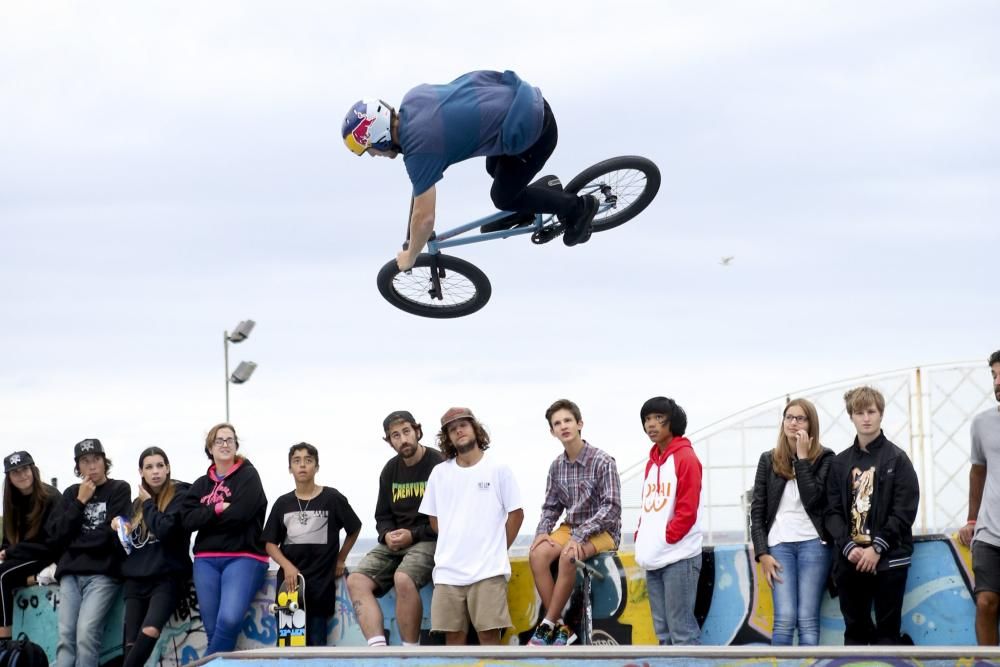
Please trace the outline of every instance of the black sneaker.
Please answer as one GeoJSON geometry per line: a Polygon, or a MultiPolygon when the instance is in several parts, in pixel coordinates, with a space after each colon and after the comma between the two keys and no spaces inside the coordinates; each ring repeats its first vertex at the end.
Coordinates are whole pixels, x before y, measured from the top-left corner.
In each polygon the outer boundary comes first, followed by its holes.
{"type": "Polygon", "coordinates": [[[583,211],[580,216],[569,225],[563,235],[563,241],[566,246],[571,247],[581,243],[585,243],[590,239],[592,232],[592,222],[600,206],[600,202],[596,197],[590,196],[585,196],[583,204],[583,211]]]}

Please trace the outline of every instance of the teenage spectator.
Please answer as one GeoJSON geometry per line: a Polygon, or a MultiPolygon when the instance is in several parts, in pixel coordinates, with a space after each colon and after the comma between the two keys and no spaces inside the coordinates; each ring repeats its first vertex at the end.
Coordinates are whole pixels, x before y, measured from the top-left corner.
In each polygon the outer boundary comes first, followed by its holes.
{"type": "Polygon", "coordinates": [[[515,539],[523,519],[519,488],[510,468],[485,455],[491,439],[468,408],[452,408],[442,417],[438,445],[446,460],[433,469],[420,508],[430,519],[431,527],[439,534],[433,574],[432,630],[444,633],[447,645],[465,644],[470,620],[481,645],[499,645],[502,631],[511,625],[507,597],[507,583],[511,572],[508,550],[515,539]]]}
{"type": "Polygon", "coordinates": [[[172,480],[168,456],[160,447],[148,447],[139,456],[140,485],[129,516],[112,518],[112,527],[118,531],[124,518],[130,552],[123,563],[125,611],[124,623],[125,653],[124,667],[141,667],[151,655],[163,628],[175,610],[191,579],[191,560],[189,555],[190,533],[183,528],[180,510],[190,484],[172,480]]]}
{"type": "Polygon", "coordinates": [[[581,438],[583,423],[580,408],[570,400],[560,398],[547,409],[545,415],[551,435],[559,441],[563,450],[552,462],[547,475],[545,496],[535,538],[529,550],[529,561],[536,588],[547,612],[528,644],[533,645],[564,645],[573,643],[577,637],[563,621],[561,615],[575,585],[577,572],[575,561],[582,561],[598,553],[617,550],[621,531],[621,494],[619,472],[614,458],[581,438]],[[558,559],[557,578],[553,580],[550,567],[558,559]],[[556,524],[565,511],[565,520],[556,530],[556,524]]]}
{"type": "Polygon", "coordinates": [[[307,617],[306,639],[308,646],[326,646],[329,620],[336,610],[336,580],[344,574],[346,559],[358,536],[362,524],[345,496],[334,488],[317,485],[315,479],[319,466],[319,452],[313,445],[302,442],[291,447],[288,454],[289,470],[295,481],[295,489],[276,499],[262,533],[267,553],[279,566],[277,581],[284,581],[288,590],[293,591],[298,588],[298,574],[304,578],[304,598],[307,617]],[[340,529],[345,531],[345,542],[340,546],[340,529]]]}
{"type": "Polygon", "coordinates": [[[239,439],[232,424],[222,423],[211,428],[206,437],[204,449],[206,455],[212,462],[205,475],[196,480],[187,494],[182,507],[184,528],[197,532],[193,548],[194,557],[193,576],[200,610],[208,641],[205,656],[233,650],[244,618],[256,594],[262,586],[269,562],[261,537],[267,505],[267,500],[257,471],[247,458],[238,453],[239,439]]]}
{"type": "Polygon", "coordinates": [[[887,439],[881,428],[885,404],[884,396],[873,387],[863,386],[848,391],[844,396],[846,407],[857,433],[852,445],[835,456],[831,464],[827,484],[828,498],[824,523],[838,553],[834,561],[834,575],[845,625],[844,645],[899,644],[905,641],[900,634],[902,606],[908,570],[913,550],[912,525],[915,520],[919,501],[919,485],[913,466],[905,452],[887,439]],[[876,618],[872,622],[873,605],[876,618]]]}
{"type": "Polygon", "coordinates": [[[830,573],[831,549],[824,539],[823,516],[826,500],[825,483],[834,452],[820,445],[818,413],[809,400],[799,398],[789,401],[784,409],[776,446],[761,455],[756,472],[751,509],[751,534],[756,558],[772,591],[774,616],[772,645],[791,645],[797,628],[799,645],[818,645],[820,629],[819,616],[823,592],[830,573]]]}
{"type": "MultiPolygon", "coordinates": [[[[978,645],[998,646],[998,610],[1000,606],[1000,404],[979,414],[973,419],[971,430],[971,467],[969,481],[969,507],[967,524],[959,530],[960,541],[967,545],[971,544],[975,586],[976,614],[976,636],[978,645]]],[[[1000,403],[1000,351],[995,351],[988,360],[992,376],[992,385],[996,400],[1000,403]]]]}
{"type": "Polygon", "coordinates": [[[397,454],[385,464],[380,476],[375,518],[379,544],[369,552],[348,576],[347,583],[357,619],[369,646],[383,646],[387,643],[381,609],[375,598],[395,589],[397,622],[401,641],[404,646],[419,646],[423,608],[420,591],[431,579],[438,536],[431,528],[429,519],[419,510],[432,469],[443,460],[440,451],[420,444],[423,435],[422,428],[409,411],[393,411],[383,421],[384,438],[397,454]]]}
{"type": "Polygon", "coordinates": [[[107,615],[121,591],[121,565],[125,553],[111,524],[112,518],[128,513],[131,501],[129,484],[107,477],[112,465],[99,439],[88,437],[74,446],[75,467],[74,472],[82,481],[64,490],[61,505],[51,513],[48,528],[54,542],[61,552],[55,576],[59,583],[57,667],[95,667],[99,662],[102,636],[107,615]]]}
{"type": "Polygon", "coordinates": [[[652,442],[642,484],[642,506],[635,541],[636,563],[645,570],[654,630],[661,645],[688,645],[700,643],[700,629],[694,611],[699,577],[702,564],[702,534],[699,517],[702,476],[702,466],[688,439],[683,437],[687,426],[687,415],[673,399],[660,396],[649,399],[641,406],[640,415],[646,434],[652,442]]]}
{"type": "Polygon", "coordinates": [[[60,499],[58,491],[53,487],[43,482],[31,455],[25,451],[17,451],[4,458],[5,480],[3,496],[3,534],[0,549],[0,639],[11,638],[14,611],[13,602],[14,589],[35,584],[35,576],[55,559],[56,555],[45,527],[53,509],[58,506],[60,499]]]}

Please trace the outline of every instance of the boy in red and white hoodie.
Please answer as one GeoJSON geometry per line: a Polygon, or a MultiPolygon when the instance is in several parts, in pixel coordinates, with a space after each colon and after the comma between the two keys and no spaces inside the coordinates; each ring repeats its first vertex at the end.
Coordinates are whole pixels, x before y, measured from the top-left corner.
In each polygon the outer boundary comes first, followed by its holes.
{"type": "Polygon", "coordinates": [[[683,436],[687,425],[686,413],[674,400],[664,397],[654,397],[645,402],[640,412],[645,431],[653,443],[646,466],[642,490],[642,509],[635,537],[636,563],[645,570],[654,629],[661,645],[699,645],[700,629],[694,613],[698,582],[702,563],[702,533],[699,520],[702,468],[689,440],[683,436]]]}

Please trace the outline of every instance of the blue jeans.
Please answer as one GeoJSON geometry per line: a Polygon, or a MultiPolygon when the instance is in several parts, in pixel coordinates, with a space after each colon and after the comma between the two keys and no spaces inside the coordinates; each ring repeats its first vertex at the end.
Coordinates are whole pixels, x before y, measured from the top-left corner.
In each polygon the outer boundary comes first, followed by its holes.
{"type": "Polygon", "coordinates": [[[208,641],[205,656],[233,650],[244,618],[252,601],[262,585],[267,571],[267,564],[248,556],[198,558],[194,560],[193,577],[203,623],[208,641]]]}
{"type": "Polygon", "coordinates": [[[782,568],[779,573],[782,583],[775,582],[772,592],[774,608],[774,622],[772,636],[772,645],[792,645],[796,627],[798,627],[798,645],[817,645],[819,640],[821,599],[829,575],[832,555],[830,546],[823,544],[818,538],[799,542],[781,543],[769,548],[771,554],[782,568]]]}
{"type": "Polygon", "coordinates": [[[101,643],[107,615],[120,595],[121,582],[104,575],[65,575],[61,576],[59,589],[58,636],[56,667],[95,667],[100,663],[101,643]]]}
{"type": "Polygon", "coordinates": [[[702,554],[690,558],[676,562],[655,570],[647,570],[646,575],[647,586],[654,629],[661,645],[699,645],[700,629],[694,614],[698,583],[702,562],[702,554]]]}

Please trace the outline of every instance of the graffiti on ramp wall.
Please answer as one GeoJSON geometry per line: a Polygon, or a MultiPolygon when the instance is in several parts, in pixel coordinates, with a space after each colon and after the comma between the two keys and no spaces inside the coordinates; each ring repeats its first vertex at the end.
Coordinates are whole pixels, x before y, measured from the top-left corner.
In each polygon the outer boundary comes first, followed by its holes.
{"type": "MultiPolygon", "coordinates": [[[[975,645],[970,551],[952,538],[936,536],[918,539],[908,578],[903,613],[903,630],[919,645],[975,645]]],[[[709,645],[769,644],[773,617],[771,594],[748,545],[727,545],[705,548],[695,613],[702,627],[702,643],[709,645]]],[[[653,630],[644,575],[631,552],[601,555],[597,563],[605,578],[593,581],[594,643],[650,645],[658,643],[653,630]]],[[[151,663],[171,667],[188,664],[204,656],[207,641],[193,586],[181,602],[162,634],[151,663]]],[[[55,660],[59,598],[57,586],[36,586],[20,590],[15,597],[14,634],[24,632],[46,650],[51,663],[55,660]]],[[[502,638],[509,644],[524,644],[543,614],[526,557],[512,559],[512,574],[507,591],[513,625],[502,638]]],[[[275,646],[277,625],[268,608],[275,595],[275,579],[272,571],[247,612],[237,644],[238,650],[275,646]]],[[[343,579],[337,586],[337,612],[328,621],[328,641],[335,646],[365,646],[343,579]]],[[[843,623],[837,600],[826,594],[821,607],[821,645],[842,645],[843,623]]],[[[122,602],[111,610],[103,639],[102,663],[121,655],[122,602]]],[[[394,608],[396,600],[391,592],[380,599],[388,640],[395,645],[400,644],[394,608]]],[[[431,585],[422,589],[424,641],[429,641],[431,585]]]]}

